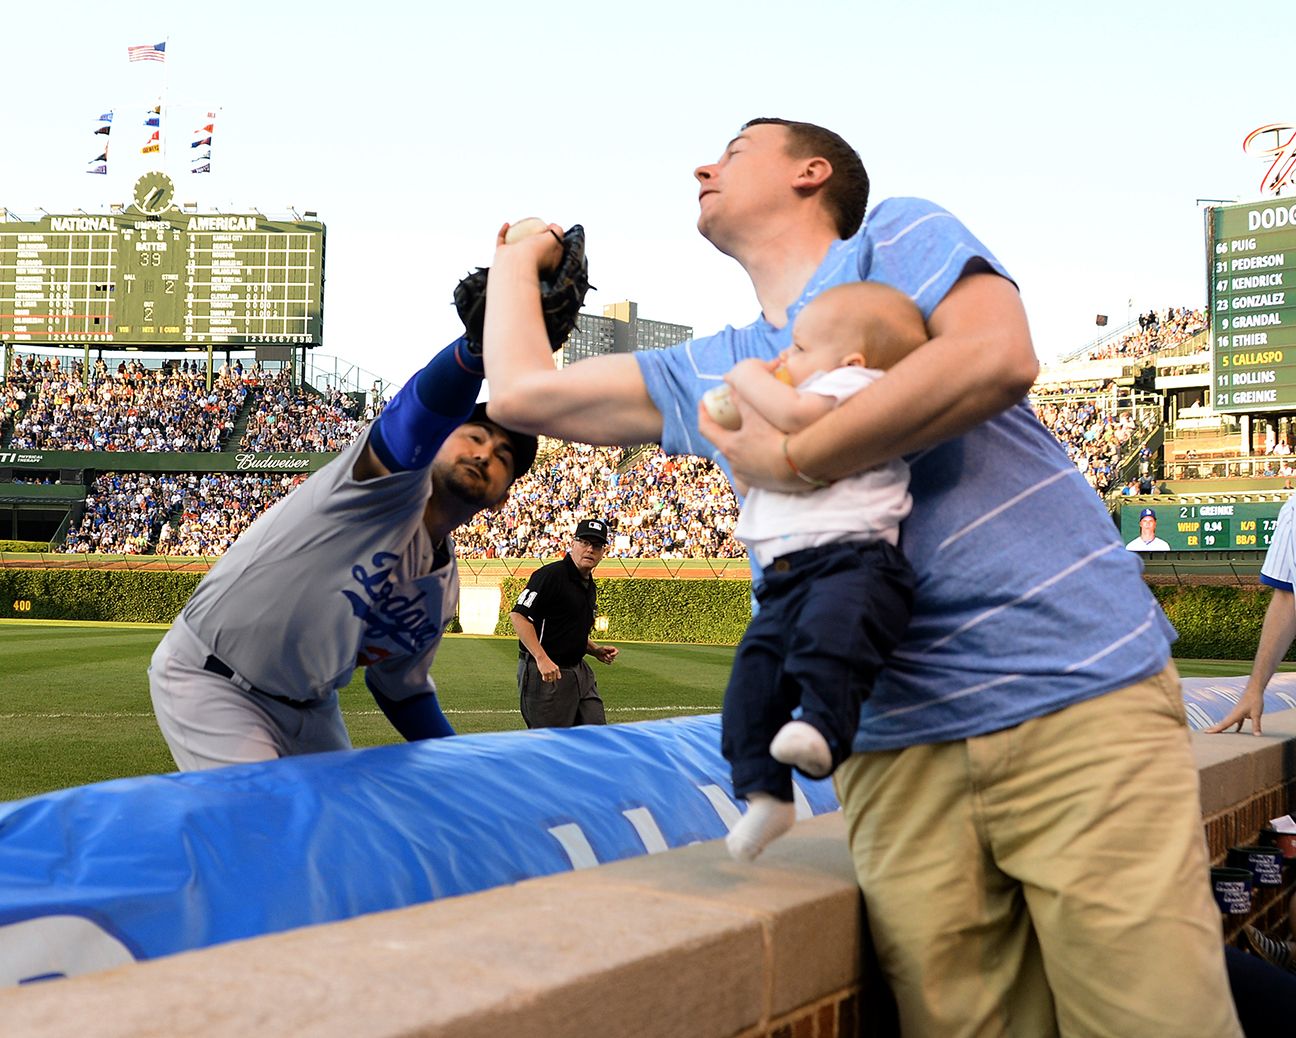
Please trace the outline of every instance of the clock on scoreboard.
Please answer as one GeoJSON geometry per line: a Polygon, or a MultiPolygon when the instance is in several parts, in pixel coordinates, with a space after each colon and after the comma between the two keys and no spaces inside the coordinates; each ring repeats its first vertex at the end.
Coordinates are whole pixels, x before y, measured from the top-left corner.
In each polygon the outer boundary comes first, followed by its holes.
{"type": "Polygon", "coordinates": [[[176,207],[174,182],[164,172],[150,171],[138,178],[128,210],[106,214],[51,215],[32,222],[0,222],[0,341],[11,343],[243,346],[268,343],[313,346],[322,344],[325,226],[314,220],[272,220],[260,214],[198,213],[176,207]]]}

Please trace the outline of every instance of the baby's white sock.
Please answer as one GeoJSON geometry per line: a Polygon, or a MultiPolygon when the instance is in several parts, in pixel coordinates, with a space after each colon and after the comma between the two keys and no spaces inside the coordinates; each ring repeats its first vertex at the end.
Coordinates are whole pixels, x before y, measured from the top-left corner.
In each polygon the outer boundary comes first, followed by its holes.
{"type": "Polygon", "coordinates": [[[755,792],[747,797],[748,809],[727,836],[726,843],[731,856],[738,861],[751,862],[774,840],[788,831],[796,821],[795,804],[778,799],[769,793],[755,792]]]}
{"type": "Polygon", "coordinates": [[[770,752],[776,761],[794,766],[807,775],[816,778],[826,777],[832,770],[831,752],[827,742],[819,731],[804,721],[794,720],[785,724],[777,733],[770,745],[770,752]]]}

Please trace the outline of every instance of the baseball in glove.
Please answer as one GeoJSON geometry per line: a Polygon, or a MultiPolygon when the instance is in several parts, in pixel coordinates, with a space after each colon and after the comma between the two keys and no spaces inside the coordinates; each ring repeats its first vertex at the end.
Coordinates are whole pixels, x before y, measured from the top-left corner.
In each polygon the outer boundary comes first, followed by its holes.
{"type": "MultiPolygon", "coordinates": [[[[540,282],[540,301],[547,335],[552,349],[556,351],[562,347],[576,324],[577,316],[590,287],[585,252],[585,235],[582,225],[573,224],[562,237],[562,259],[554,271],[542,274],[540,282]]],[[[454,291],[454,302],[465,329],[469,350],[477,356],[481,355],[489,269],[479,268],[459,282],[454,291]]]]}

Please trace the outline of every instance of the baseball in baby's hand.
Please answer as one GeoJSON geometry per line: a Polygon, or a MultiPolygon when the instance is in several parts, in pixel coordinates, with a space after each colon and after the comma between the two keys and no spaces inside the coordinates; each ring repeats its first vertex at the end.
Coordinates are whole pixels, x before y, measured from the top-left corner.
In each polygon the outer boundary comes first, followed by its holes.
{"type": "Polygon", "coordinates": [[[546,230],[548,225],[545,221],[535,217],[528,217],[511,224],[505,234],[504,239],[504,244],[513,244],[523,239],[542,232],[546,230]]]}
{"type": "Polygon", "coordinates": [[[730,387],[726,384],[721,384],[707,391],[702,398],[703,404],[711,418],[721,427],[731,431],[739,429],[742,423],[741,415],[734,401],[730,387]]]}

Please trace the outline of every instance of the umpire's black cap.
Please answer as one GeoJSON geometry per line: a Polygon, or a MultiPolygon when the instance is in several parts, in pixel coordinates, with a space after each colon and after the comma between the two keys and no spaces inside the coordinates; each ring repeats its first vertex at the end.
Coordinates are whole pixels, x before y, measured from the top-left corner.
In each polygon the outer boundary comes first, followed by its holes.
{"type": "Polygon", "coordinates": [[[584,519],[578,522],[574,535],[575,538],[597,542],[606,545],[608,541],[608,527],[605,521],[598,519],[584,519]]]}
{"type": "Polygon", "coordinates": [[[539,442],[535,436],[518,432],[507,428],[488,416],[486,402],[477,403],[466,423],[488,423],[497,427],[507,435],[511,442],[514,456],[513,473],[514,479],[520,478],[529,471],[536,457],[539,442]]]}

